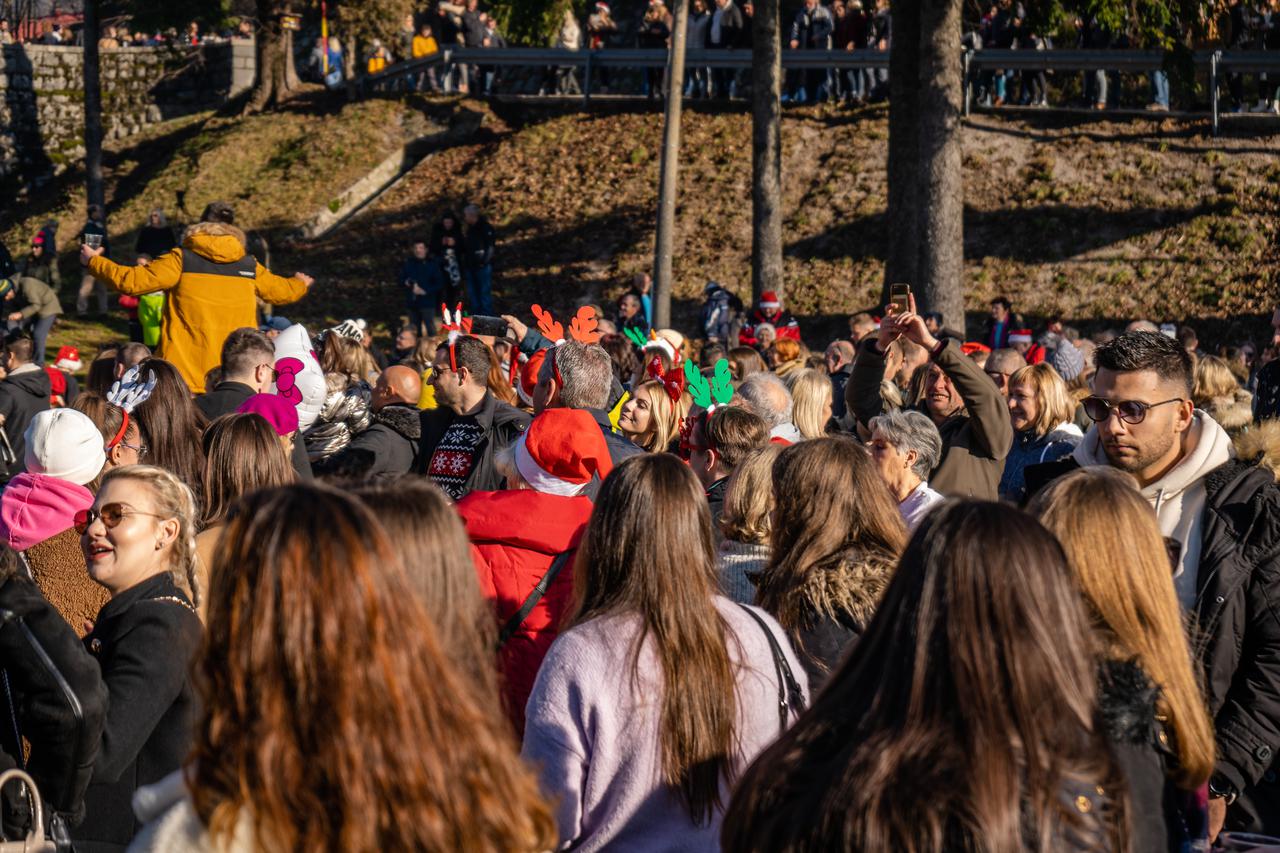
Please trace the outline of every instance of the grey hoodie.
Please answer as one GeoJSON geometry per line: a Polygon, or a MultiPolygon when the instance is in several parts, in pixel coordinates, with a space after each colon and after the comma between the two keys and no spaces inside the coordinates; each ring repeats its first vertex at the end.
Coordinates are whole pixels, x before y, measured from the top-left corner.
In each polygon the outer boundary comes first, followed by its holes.
{"type": "MultiPolygon", "coordinates": [[[[1181,546],[1180,565],[1173,577],[1180,605],[1189,610],[1194,606],[1202,541],[1202,525],[1206,496],[1203,480],[1206,475],[1234,457],[1232,442],[1225,430],[1205,412],[1197,410],[1187,439],[1189,450],[1177,465],[1159,480],[1140,490],[1155,509],[1162,534],[1178,542],[1181,546]]],[[[1110,464],[1100,443],[1096,425],[1092,426],[1072,456],[1082,467],[1110,464]]]]}

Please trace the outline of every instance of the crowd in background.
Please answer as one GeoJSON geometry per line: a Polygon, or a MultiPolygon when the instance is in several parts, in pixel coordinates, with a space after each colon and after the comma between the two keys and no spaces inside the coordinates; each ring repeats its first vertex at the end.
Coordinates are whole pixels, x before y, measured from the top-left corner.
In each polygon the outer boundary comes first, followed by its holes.
{"type": "MultiPolygon", "coordinates": [[[[896,285],[884,310],[849,317],[849,332],[818,349],[775,291],[747,306],[729,289],[710,281],[696,329],[654,328],[651,279],[639,273],[613,304],[482,312],[476,248],[494,241],[478,210],[446,215],[411,247],[395,282],[409,319],[384,349],[361,318],[313,330],[259,308],[299,301],[315,282],[269,271],[227,204],[215,203],[179,236],[153,215],[127,265],[109,257],[108,234],[85,229],[78,248],[84,276],[127,298],[162,296],[157,322],[83,360],[70,346],[49,366],[34,341],[41,312],[21,310],[0,353],[0,538],[0,660],[5,672],[0,762],[28,773],[52,831],[82,850],[428,849],[871,850],[1206,851],[1280,829],[1274,750],[1280,725],[1280,427],[1280,310],[1265,347],[1241,339],[1207,353],[1191,327],[1140,321],[1089,336],[1059,319],[1032,328],[1000,297],[980,329],[953,329],[896,285]]],[[[0,280],[7,299],[42,293],[36,241],[23,273],[0,280]]],[[[11,785],[0,796],[6,828],[30,822],[23,792],[11,785]]]]}

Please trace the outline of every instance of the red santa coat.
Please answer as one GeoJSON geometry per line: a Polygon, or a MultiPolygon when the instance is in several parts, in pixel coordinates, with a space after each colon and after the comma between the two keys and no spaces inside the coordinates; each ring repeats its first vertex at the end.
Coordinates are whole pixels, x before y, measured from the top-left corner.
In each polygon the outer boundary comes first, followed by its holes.
{"type": "MultiPolygon", "coordinates": [[[[589,498],[556,496],[528,490],[490,492],[472,492],[456,504],[472,544],[472,555],[478,574],[482,594],[493,604],[499,629],[517,612],[561,551],[576,550],[593,507],[589,498]]],[[[519,735],[523,735],[525,707],[541,663],[555,637],[573,597],[572,554],[569,563],[565,565],[539,602],[498,653],[504,703],[519,735]]]]}
{"type": "Polygon", "coordinates": [[[781,309],[770,311],[757,307],[751,314],[747,324],[742,327],[739,334],[739,345],[744,346],[755,346],[758,342],[756,335],[756,327],[763,323],[767,323],[774,326],[778,338],[789,338],[797,341],[801,340],[800,330],[797,320],[788,312],[781,309]]]}

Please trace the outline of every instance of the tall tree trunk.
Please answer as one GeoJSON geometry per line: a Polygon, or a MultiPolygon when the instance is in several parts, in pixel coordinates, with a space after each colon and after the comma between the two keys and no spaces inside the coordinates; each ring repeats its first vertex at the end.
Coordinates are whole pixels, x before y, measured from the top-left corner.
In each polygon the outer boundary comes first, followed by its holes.
{"type": "Polygon", "coordinates": [[[963,280],[963,201],[962,156],[959,130],[962,107],[962,62],[958,46],[962,35],[960,0],[919,0],[920,20],[919,91],[917,123],[919,137],[917,274],[923,310],[940,311],[949,328],[964,329],[963,280]]]}
{"type": "Polygon", "coordinates": [[[671,323],[671,296],[673,285],[673,251],[675,232],[675,213],[678,182],[680,140],[686,40],[688,24],[687,0],[676,0],[671,45],[668,56],[663,146],[661,159],[657,225],[656,230],[653,296],[653,318],[655,327],[668,327],[671,323]]]}
{"type": "Polygon", "coordinates": [[[889,286],[894,283],[917,285],[919,278],[917,259],[918,211],[917,177],[919,168],[918,105],[920,21],[918,1],[897,4],[893,10],[889,89],[889,138],[887,168],[888,183],[886,225],[887,251],[881,305],[889,304],[889,286]]]}
{"type": "Polygon", "coordinates": [[[757,304],[763,292],[772,290],[783,299],[785,289],[783,259],[782,222],[780,96],[782,83],[779,0],[757,0],[752,21],[752,125],[752,302],[757,304]]]}
{"type": "Polygon", "coordinates": [[[301,83],[296,70],[294,52],[294,33],[290,31],[284,31],[285,80],[285,89],[290,92],[295,92],[301,90],[301,83]]]}
{"type": "Polygon", "coordinates": [[[256,82],[244,110],[246,114],[259,112],[286,97],[288,89],[286,78],[286,39],[281,24],[280,13],[273,0],[257,0],[256,9],[258,28],[255,41],[257,57],[256,82]]]}
{"type": "Polygon", "coordinates": [[[83,51],[84,114],[85,118],[84,136],[87,203],[99,205],[105,213],[105,195],[102,166],[102,154],[103,136],[99,41],[100,33],[100,17],[99,0],[84,0],[83,51]]]}

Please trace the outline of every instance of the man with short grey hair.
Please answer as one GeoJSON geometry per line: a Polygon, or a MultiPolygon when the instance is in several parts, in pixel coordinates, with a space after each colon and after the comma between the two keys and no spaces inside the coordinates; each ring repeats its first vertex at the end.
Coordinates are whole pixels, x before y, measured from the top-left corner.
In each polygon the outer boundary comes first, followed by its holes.
{"type": "MultiPolygon", "coordinates": [[[[602,431],[614,466],[628,458],[644,451],[625,436],[615,431],[609,419],[608,411],[615,382],[611,360],[607,352],[598,345],[586,345],[570,339],[548,350],[533,393],[534,416],[547,409],[559,407],[585,410],[590,413],[602,431]]],[[[594,498],[594,489],[588,491],[588,496],[594,498]]]]}
{"type": "Polygon", "coordinates": [[[774,374],[765,372],[758,372],[749,375],[743,380],[734,396],[732,404],[742,406],[760,417],[770,428],[770,443],[789,445],[804,439],[792,422],[792,398],[783,381],[774,374]]]}
{"type": "Polygon", "coordinates": [[[1012,375],[1027,364],[1024,358],[1015,350],[1010,347],[996,350],[989,354],[983,371],[995,382],[1003,397],[1008,398],[1009,388],[1009,382],[1012,375]]]}

